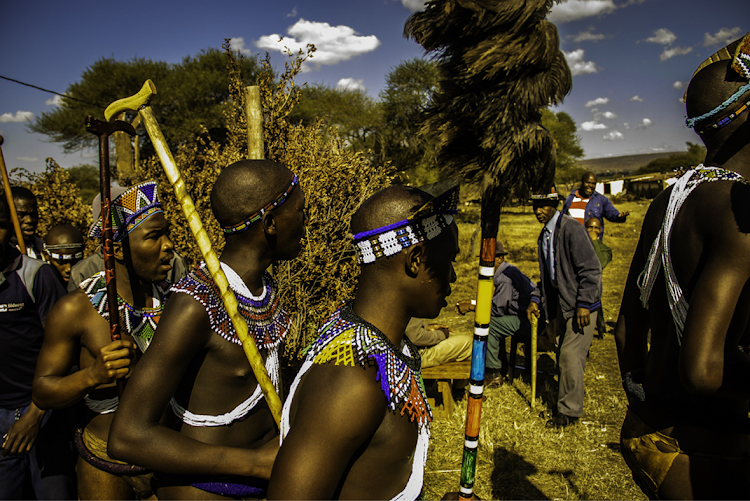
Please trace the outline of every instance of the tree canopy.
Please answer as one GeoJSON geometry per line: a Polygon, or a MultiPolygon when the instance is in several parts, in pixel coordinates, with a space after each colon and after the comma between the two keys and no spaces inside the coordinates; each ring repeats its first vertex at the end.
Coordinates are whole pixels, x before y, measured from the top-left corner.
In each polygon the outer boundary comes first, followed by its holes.
{"type": "Polygon", "coordinates": [[[656,159],[641,167],[636,171],[638,174],[655,173],[657,172],[662,173],[672,171],[682,167],[693,167],[698,165],[704,161],[706,154],[706,148],[698,144],[687,142],[686,144],[688,148],[687,152],[678,154],[674,154],[664,158],[656,159]]]}
{"type": "MultiPolygon", "coordinates": [[[[137,93],[147,79],[151,79],[157,87],[157,95],[151,100],[152,109],[172,148],[199,135],[203,124],[212,140],[222,141],[226,138],[227,130],[223,113],[229,102],[229,78],[226,73],[228,58],[227,54],[217,49],[205,49],[195,56],[186,56],[180,63],[174,64],[137,57],[127,61],[118,61],[113,58],[102,58],[86,69],[81,76],[80,80],[68,87],[66,94],[77,100],[62,98],[63,103],[52,111],[43,113],[29,127],[31,131],[49,136],[51,142],[61,143],[67,153],[98,145],[97,136],[86,131],[84,121],[87,114],[101,119],[104,108],[114,101],[137,93]]],[[[256,82],[260,69],[257,59],[242,57],[241,62],[244,85],[251,85],[256,82]]],[[[138,132],[142,140],[143,152],[146,156],[153,151],[144,129],[139,128],[138,132]]],[[[127,120],[134,118],[132,113],[127,120]]]]}
{"type": "Polygon", "coordinates": [[[541,124],[551,133],[557,143],[556,156],[555,182],[559,184],[567,184],[572,182],[579,181],[585,169],[579,166],[578,161],[585,155],[580,143],[580,138],[577,134],[577,126],[571,116],[565,112],[554,112],[548,109],[542,109],[541,124]]]}

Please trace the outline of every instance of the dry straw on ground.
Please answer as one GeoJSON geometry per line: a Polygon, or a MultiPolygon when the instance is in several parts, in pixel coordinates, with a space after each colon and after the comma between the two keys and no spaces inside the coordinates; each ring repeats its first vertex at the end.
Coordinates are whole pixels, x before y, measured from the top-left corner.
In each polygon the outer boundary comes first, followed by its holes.
{"type": "MultiPolygon", "coordinates": [[[[534,411],[529,407],[530,385],[526,374],[498,388],[487,389],[483,406],[476,488],[477,495],[485,499],[646,499],[634,483],[619,451],[619,433],[626,407],[626,399],[621,387],[613,335],[609,332],[603,340],[593,339],[585,375],[586,395],[583,416],[579,423],[560,431],[547,430],[539,413],[554,406],[556,398],[556,383],[553,375],[541,374],[538,383],[538,395],[534,411]]],[[[440,499],[445,492],[458,490],[465,420],[466,402],[464,398],[458,404],[451,418],[434,422],[426,470],[424,499],[440,499]]],[[[623,286],[648,202],[617,203],[618,209],[632,211],[626,223],[605,225],[605,242],[613,249],[614,259],[603,273],[605,318],[611,329],[616,319],[623,286]]],[[[471,236],[477,226],[478,208],[467,207],[459,217],[461,253],[455,266],[458,277],[448,304],[436,321],[452,326],[456,334],[471,334],[473,329],[472,314],[462,317],[454,313],[452,305],[460,299],[475,297],[477,257],[469,253],[471,236]]],[[[501,216],[499,238],[510,253],[507,259],[536,281],[540,278],[536,257],[536,240],[541,228],[528,207],[507,208],[501,216]]],[[[547,372],[554,371],[554,353],[540,353],[539,369],[547,372]]],[[[523,365],[525,360],[519,346],[518,364],[523,365]]]]}

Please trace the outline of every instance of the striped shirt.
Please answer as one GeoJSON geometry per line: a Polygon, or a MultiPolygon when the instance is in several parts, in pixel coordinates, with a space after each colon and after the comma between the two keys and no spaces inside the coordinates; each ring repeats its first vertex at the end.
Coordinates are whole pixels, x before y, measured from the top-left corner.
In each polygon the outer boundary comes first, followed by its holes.
{"type": "Polygon", "coordinates": [[[585,224],[585,212],[586,206],[590,199],[591,198],[581,198],[577,189],[575,195],[572,202],[569,207],[568,214],[574,218],[583,225],[585,224]]]}

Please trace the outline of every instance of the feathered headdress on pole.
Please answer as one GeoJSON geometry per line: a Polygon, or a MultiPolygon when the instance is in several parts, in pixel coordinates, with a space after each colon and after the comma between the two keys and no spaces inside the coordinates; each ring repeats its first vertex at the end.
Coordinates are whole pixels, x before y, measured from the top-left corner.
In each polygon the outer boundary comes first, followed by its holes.
{"type": "Polygon", "coordinates": [[[556,27],[546,19],[554,0],[430,0],[423,11],[413,14],[406,23],[405,35],[415,40],[436,60],[440,76],[439,88],[427,113],[422,132],[439,138],[438,162],[445,174],[479,185],[482,192],[482,236],[471,374],[460,496],[465,499],[472,497],[483,388],[486,340],[489,329],[495,244],[501,207],[513,195],[525,196],[529,191],[551,183],[554,177],[556,145],[552,136],[541,124],[541,109],[549,105],[559,103],[572,87],[572,77],[563,53],[559,49],[559,39],[556,27]]]}

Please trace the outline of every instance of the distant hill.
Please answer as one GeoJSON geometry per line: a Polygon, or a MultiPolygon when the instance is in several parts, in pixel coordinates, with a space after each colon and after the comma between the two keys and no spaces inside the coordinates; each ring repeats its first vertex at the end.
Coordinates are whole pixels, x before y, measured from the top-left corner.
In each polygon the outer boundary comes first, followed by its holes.
{"type": "Polygon", "coordinates": [[[684,151],[678,151],[674,152],[669,152],[646,154],[630,155],[615,157],[606,157],[579,161],[579,164],[586,169],[598,174],[630,173],[656,159],[667,157],[671,155],[685,153],[684,151]]]}

